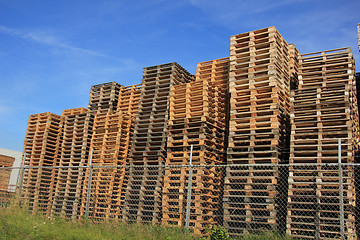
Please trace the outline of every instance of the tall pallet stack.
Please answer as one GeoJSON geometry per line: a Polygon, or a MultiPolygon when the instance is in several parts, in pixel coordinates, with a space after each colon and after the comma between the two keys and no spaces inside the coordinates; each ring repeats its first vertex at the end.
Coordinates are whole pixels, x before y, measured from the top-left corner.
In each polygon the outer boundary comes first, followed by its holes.
{"type": "Polygon", "coordinates": [[[15,160],[15,158],[10,156],[5,156],[7,155],[0,154],[0,167],[12,167],[15,160]]]}
{"type": "Polygon", "coordinates": [[[228,142],[229,118],[229,79],[230,61],[229,57],[224,58],[203,62],[198,63],[197,65],[196,80],[205,80],[213,82],[225,95],[225,102],[224,100],[225,108],[225,139],[224,146],[227,150],[228,145],[227,142],[228,142]]]}
{"type": "MultiPolygon", "coordinates": [[[[91,148],[93,149],[92,160],[93,172],[91,182],[91,194],[89,208],[89,216],[95,221],[102,221],[106,219],[122,219],[122,210],[124,203],[124,193],[127,181],[127,170],[125,167],[127,164],[127,156],[129,148],[131,134],[131,119],[129,115],[120,111],[109,113],[105,110],[98,112],[95,118],[91,143],[91,148]],[[112,166],[120,166],[115,168],[112,166]]],[[[86,200],[87,186],[84,186],[85,189],[82,202],[83,204],[83,214],[86,210],[86,200]]],[[[85,182],[89,182],[89,176],[87,176],[85,182]]]]}
{"type": "Polygon", "coordinates": [[[94,115],[85,108],[65,109],[62,115],[64,119],[63,134],[63,139],[61,147],[61,151],[60,160],[58,166],[66,168],[59,168],[56,180],[56,186],[54,195],[54,199],[52,207],[52,215],[58,215],[73,219],[78,219],[81,214],[81,198],[83,194],[83,187],[88,184],[84,181],[85,175],[85,168],[81,168],[90,165],[88,161],[90,150],[90,144],[94,120],[94,115]]]}
{"type": "Polygon", "coordinates": [[[300,65],[300,58],[301,56],[298,50],[294,44],[290,44],[288,45],[289,49],[289,55],[290,77],[290,90],[294,90],[298,88],[299,82],[298,76],[300,65]]]}
{"type": "Polygon", "coordinates": [[[119,84],[115,82],[108,82],[110,83],[105,83],[92,86],[90,92],[90,98],[88,106],[89,111],[95,111],[104,109],[115,110],[116,110],[118,104],[119,94],[120,90],[122,86],[119,84]]]}
{"type": "Polygon", "coordinates": [[[358,37],[358,49],[360,53],[360,24],[357,25],[358,37]]]}
{"type": "MultiPolygon", "coordinates": [[[[209,64],[210,76],[205,78],[202,73],[197,72],[196,81],[172,87],[170,97],[170,117],[168,129],[168,136],[166,165],[189,165],[191,146],[193,144],[192,159],[192,165],[209,165],[209,167],[203,168],[195,168],[192,176],[192,187],[190,226],[195,233],[199,234],[203,234],[208,226],[213,225],[217,225],[222,222],[221,215],[221,197],[222,191],[221,186],[223,174],[220,168],[210,166],[224,163],[225,109],[225,94],[226,88],[218,87],[212,80],[211,72],[215,67],[209,64]]],[[[165,171],[162,206],[163,212],[163,217],[162,222],[168,225],[185,226],[185,220],[189,172],[188,168],[169,167],[165,171]]],[[[225,73],[222,78],[218,78],[215,80],[225,82],[227,77],[225,73]]],[[[221,68],[226,68],[226,61],[221,68]]]]}
{"type": "Polygon", "coordinates": [[[279,169],[276,165],[285,161],[282,155],[287,146],[287,140],[289,124],[290,86],[289,55],[288,45],[274,26],[263,29],[237,35],[231,37],[230,54],[230,69],[229,90],[231,95],[230,102],[230,124],[229,131],[228,164],[250,164],[245,168],[227,167],[224,189],[224,225],[232,235],[239,235],[253,231],[268,229],[276,229],[280,223],[284,225],[282,213],[279,209],[279,201],[279,169]],[[257,167],[256,164],[275,164],[275,166],[263,167],[257,167]]]}
{"type": "Polygon", "coordinates": [[[169,114],[170,88],[174,85],[185,83],[192,80],[193,76],[189,73],[177,63],[166,64],[144,68],[144,73],[142,83],[142,91],[135,123],[133,140],[130,155],[130,166],[129,180],[126,195],[124,214],[125,221],[129,222],[152,223],[161,223],[161,208],[162,202],[161,197],[163,181],[163,169],[158,167],[151,166],[165,164],[166,154],[166,143],[167,137],[166,133],[167,129],[169,114]]]}
{"type": "Polygon", "coordinates": [[[224,58],[203,62],[198,63],[197,66],[196,80],[207,80],[213,82],[216,86],[222,88],[225,92],[228,88],[229,80],[229,58],[227,57],[228,58],[224,58]]]}
{"type": "MultiPolygon", "coordinates": [[[[302,55],[300,60],[299,89],[292,92],[291,97],[292,105],[291,116],[292,132],[291,136],[290,163],[322,164],[338,162],[338,139],[341,139],[341,153],[342,163],[354,163],[359,150],[359,119],[357,107],[354,58],[349,48],[326,51],[307,54],[302,55]]],[[[339,176],[338,168],[318,165],[311,167],[291,167],[289,181],[289,196],[287,225],[288,233],[295,237],[324,239],[329,238],[340,238],[340,215],[339,176]]],[[[354,168],[349,166],[343,168],[344,205],[345,211],[345,232],[349,239],[355,239],[355,209],[354,168]]]]}
{"type": "MultiPolygon", "coordinates": [[[[0,172],[0,191],[7,191],[9,186],[10,175],[11,173],[11,169],[1,169],[0,172]]],[[[8,156],[0,154],[0,167],[12,167],[15,160],[15,158],[13,157],[8,156]]]]}
{"type": "MultiPolygon", "coordinates": [[[[128,162],[127,158],[133,132],[134,117],[133,116],[136,112],[139,99],[139,85],[129,86],[125,87],[115,82],[101,84],[92,86],[90,92],[89,109],[93,111],[95,116],[91,146],[93,153],[89,160],[94,167],[91,180],[91,189],[89,190],[84,186],[86,190],[83,194],[82,205],[82,214],[86,213],[86,204],[87,192],[90,191],[89,216],[96,221],[101,221],[107,219],[121,219],[125,192],[128,175],[128,169],[125,168],[128,162]],[[114,166],[120,166],[115,169],[114,166]]],[[[89,182],[89,170],[84,181],[89,182]]]]}
{"type": "MultiPolygon", "coordinates": [[[[216,87],[218,87],[221,92],[225,93],[225,102],[224,100],[225,108],[225,135],[224,148],[227,149],[228,145],[229,121],[230,108],[229,105],[229,81],[230,61],[229,57],[225,57],[227,58],[222,58],[205,62],[201,62],[197,64],[196,76],[196,80],[205,80],[210,81],[214,83],[216,87]]],[[[224,154],[226,155],[226,151],[224,154]]]]}
{"type": "MultiPolygon", "coordinates": [[[[356,75],[356,87],[357,93],[359,93],[360,91],[360,72],[357,72],[356,75]]],[[[357,101],[359,104],[360,100],[360,94],[358,94],[357,95],[357,101]]],[[[359,111],[359,116],[360,114],[360,109],[359,111]]]]}
{"type": "Polygon", "coordinates": [[[141,89],[141,84],[137,84],[137,85],[126,86],[122,86],[120,89],[118,102],[117,109],[118,111],[122,111],[127,113],[131,115],[135,118],[138,111],[141,93],[142,87],[141,89]]]}
{"type": "Polygon", "coordinates": [[[1,169],[0,172],[0,206],[4,206],[10,202],[15,195],[15,192],[9,191],[9,183],[10,177],[12,170],[10,167],[12,167],[15,160],[15,158],[13,157],[8,156],[0,154],[0,167],[8,167],[8,169],[1,169]]]}
{"type": "MultiPolygon", "coordinates": [[[[58,166],[60,155],[60,147],[62,143],[62,127],[63,121],[62,117],[52,113],[45,113],[30,115],[29,118],[24,144],[24,152],[26,155],[24,166],[35,167],[49,167],[58,166]]],[[[48,215],[50,214],[55,188],[55,178],[57,174],[57,170],[53,168],[29,168],[24,173],[23,188],[22,193],[24,202],[32,212],[42,212],[48,215]]]]}

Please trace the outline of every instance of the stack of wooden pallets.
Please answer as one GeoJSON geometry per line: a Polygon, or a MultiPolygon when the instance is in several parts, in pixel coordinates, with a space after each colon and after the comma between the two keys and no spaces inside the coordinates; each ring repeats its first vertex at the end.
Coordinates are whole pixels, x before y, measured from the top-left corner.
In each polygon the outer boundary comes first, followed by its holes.
{"type": "Polygon", "coordinates": [[[55,187],[54,199],[52,207],[52,215],[59,215],[74,219],[79,218],[81,211],[81,198],[83,194],[83,187],[88,184],[84,182],[85,174],[85,169],[81,167],[89,165],[90,144],[94,119],[94,115],[85,108],[65,109],[62,115],[64,119],[63,130],[63,140],[61,150],[60,160],[58,166],[66,168],[59,168],[58,173],[55,179],[56,189],[55,187]]]}
{"type": "MultiPolygon", "coordinates": [[[[355,64],[350,48],[344,48],[301,55],[300,61],[299,89],[291,92],[292,111],[291,115],[292,132],[291,136],[290,163],[298,164],[302,163],[311,164],[338,163],[338,139],[341,139],[341,153],[342,163],[354,163],[359,150],[359,119],[357,107],[355,76],[355,64]]],[[[289,196],[287,224],[288,228],[288,233],[295,237],[304,238],[340,238],[340,221],[339,208],[340,204],[339,187],[339,175],[338,168],[315,165],[311,167],[291,167],[289,174],[289,196]]],[[[343,167],[343,175],[344,199],[346,235],[351,239],[355,238],[355,215],[354,210],[355,204],[354,171],[353,167],[343,167]]]]}
{"type": "MultiPolygon", "coordinates": [[[[210,81],[215,84],[215,85],[221,92],[225,93],[225,101],[223,102],[225,105],[225,121],[224,119],[225,127],[225,137],[224,148],[227,149],[228,145],[229,121],[230,108],[229,103],[229,80],[230,60],[228,56],[227,58],[223,58],[209,61],[201,62],[197,64],[196,76],[196,80],[203,80],[210,81]]],[[[223,112],[219,113],[223,115],[223,112]]],[[[226,152],[225,155],[226,158],[226,152]]]]}
{"type": "Polygon", "coordinates": [[[102,110],[103,109],[107,109],[116,110],[118,104],[119,94],[120,90],[122,86],[119,84],[115,82],[108,82],[110,83],[105,83],[91,86],[90,94],[90,98],[88,106],[88,109],[92,111],[102,110]]]}
{"type": "Polygon", "coordinates": [[[198,63],[197,66],[196,79],[199,80],[209,80],[214,83],[217,87],[220,87],[226,90],[228,89],[229,79],[229,58],[227,57],[228,58],[224,58],[198,63]]]}
{"type": "MultiPolygon", "coordinates": [[[[62,117],[52,113],[45,113],[30,115],[29,118],[24,144],[24,152],[26,154],[24,167],[49,167],[58,166],[60,151],[60,147],[62,143],[62,127],[63,121],[62,117]]],[[[22,192],[25,204],[28,205],[30,210],[34,212],[40,211],[50,215],[55,187],[55,178],[57,174],[57,170],[53,168],[30,168],[25,171],[23,183],[23,190],[22,192]]]]}
{"type": "MultiPolygon", "coordinates": [[[[215,78],[220,87],[216,85],[215,79],[210,76],[206,78],[197,69],[196,81],[172,87],[170,97],[170,117],[168,129],[168,136],[166,165],[189,165],[190,155],[190,148],[193,144],[192,161],[192,165],[209,165],[209,167],[195,168],[193,173],[192,188],[190,227],[198,234],[204,233],[205,229],[210,225],[220,224],[221,220],[221,199],[222,169],[210,166],[224,163],[225,109],[225,90],[222,86],[225,81],[227,76],[222,78],[215,78]]],[[[165,170],[162,207],[163,211],[163,223],[169,225],[185,226],[185,220],[187,193],[187,187],[189,175],[189,168],[170,167],[165,170]]],[[[210,64],[208,64],[210,73],[215,67],[210,64]]]]}
{"type": "MultiPolygon", "coordinates": [[[[360,93],[359,95],[360,89],[360,72],[357,72],[356,75],[356,83],[357,97],[357,101],[359,104],[360,100],[360,93]]],[[[360,110],[358,107],[358,113],[360,117],[360,110]]]]}
{"type": "MultiPolygon", "coordinates": [[[[108,113],[107,110],[103,110],[103,114],[100,110],[94,119],[93,133],[91,141],[91,148],[93,149],[92,160],[93,172],[91,182],[91,191],[89,215],[94,221],[101,221],[107,219],[122,219],[122,208],[124,205],[124,196],[127,180],[127,170],[125,167],[127,164],[127,156],[131,139],[132,125],[131,116],[121,111],[112,112],[108,113]],[[112,166],[119,166],[117,169],[112,166]]],[[[85,204],[86,200],[87,186],[84,186],[85,189],[82,202],[83,204],[83,212],[85,212],[85,204]]],[[[88,174],[84,182],[88,182],[88,174]]]]}
{"type": "Polygon", "coordinates": [[[62,116],[64,117],[72,115],[81,114],[88,112],[88,109],[87,109],[83,107],[78,107],[80,108],[76,108],[66,109],[62,111],[62,116]]]}
{"type": "MultiPolygon", "coordinates": [[[[225,125],[225,141],[224,139],[225,158],[226,160],[226,152],[228,145],[229,123],[230,113],[229,98],[230,100],[229,85],[230,57],[223,58],[199,63],[197,65],[196,80],[205,80],[210,81],[215,84],[215,85],[221,92],[225,93],[225,101],[223,102],[225,105],[225,117],[224,121],[225,125]]],[[[223,112],[220,113],[223,114],[223,112]]]]}
{"type": "MultiPolygon", "coordinates": [[[[91,184],[92,184],[89,214],[94,220],[99,221],[106,219],[121,219],[125,192],[128,175],[128,169],[124,167],[128,164],[127,156],[131,145],[131,138],[133,134],[134,119],[137,113],[141,90],[141,85],[123,86],[115,82],[93,85],[90,92],[89,108],[95,115],[95,119],[93,133],[91,140],[91,149],[93,149],[92,164],[94,166],[91,184]],[[106,168],[106,166],[121,166],[118,168],[106,168]]],[[[83,186],[86,190],[83,193],[82,206],[82,214],[85,214],[87,186],[83,186]]],[[[86,170],[86,182],[89,178],[89,170],[86,170]]]]}
{"type": "Polygon", "coordinates": [[[120,89],[119,97],[118,101],[117,110],[125,112],[131,115],[135,118],[138,111],[141,93],[142,87],[141,89],[141,84],[137,84],[137,85],[126,86],[122,86],[120,89]]]}
{"type": "Polygon", "coordinates": [[[253,230],[266,229],[275,229],[281,220],[278,201],[279,197],[279,170],[276,165],[284,161],[283,152],[287,146],[287,139],[289,132],[289,116],[288,111],[290,103],[289,99],[290,87],[289,54],[288,45],[274,26],[263,29],[237,35],[231,37],[230,56],[230,67],[229,90],[231,94],[230,103],[230,124],[229,131],[228,164],[249,164],[247,168],[227,167],[224,194],[224,225],[232,235],[239,235],[253,230]],[[257,167],[251,164],[275,164],[275,166],[268,167],[257,167]]]}
{"type": "Polygon", "coordinates": [[[0,167],[12,167],[15,160],[15,158],[10,156],[5,156],[7,155],[0,154],[0,167]]]}
{"type": "Polygon", "coordinates": [[[290,90],[297,89],[298,87],[299,82],[298,77],[299,69],[300,65],[299,64],[300,58],[301,56],[298,50],[294,44],[290,44],[288,45],[289,49],[289,53],[290,59],[289,57],[290,75],[290,90]]]}
{"type": "Polygon", "coordinates": [[[134,134],[130,156],[130,166],[129,181],[126,193],[125,212],[124,217],[127,222],[157,223],[161,222],[161,197],[163,181],[163,169],[158,167],[151,167],[151,165],[160,165],[165,163],[166,155],[166,144],[167,136],[166,132],[168,123],[169,113],[170,88],[175,85],[191,81],[194,77],[177,63],[166,64],[144,68],[144,73],[142,83],[142,91],[135,123],[134,134]],[[142,167],[135,167],[140,164],[142,167]]]}
{"type": "Polygon", "coordinates": [[[15,158],[13,157],[0,154],[0,168],[4,167],[8,167],[9,168],[6,168],[0,169],[0,206],[6,206],[6,204],[9,204],[15,195],[15,192],[11,191],[9,191],[9,183],[10,177],[12,170],[10,167],[13,167],[13,164],[15,160],[15,158]]]}
{"type": "MultiPolygon", "coordinates": [[[[205,165],[193,167],[190,227],[195,233],[203,234],[208,225],[222,225],[234,236],[260,230],[273,230],[283,233],[286,229],[289,234],[296,238],[340,238],[340,205],[344,207],[345,233],[349,239],[356,239],[356,220],[355,209],[360,207],[355,201],[360,190],[354,188],[356,172],[351,165],[342,168],[343,179],[339,180],[339,168],[319,164],[338,163],[338,138],[342,141],[341,155],[343,163],[356,163],[359,155],[359,114],[357,106],[354,59],[349,48],[338,49],[301,55],[294,44],[287,44],[274,26],[236,35],[231,37],[230,57],[198,63],[196,78],[175,62],[144,68],[142,84],[125,86],[112,82],[91,86],[88,108],[64,109],[62,117],[51,113],[45,113],[30,115],[24,144],[25,166],[36,167],[25,170],[22,194],[31,211],[77,218],[85,214],[87,197],[90,192],[90,217],[96,221],[108,219],[121,219],[129,223],[147,223],[185,226],[185,215],[189,169],[177,165],[188,165],[190,158],[190,146],[193,145],[192,165],[205,165]],[[301,164],[315,164],[310,167],[287,165],[282,163],[301,164]],[[219,164],[227,164],[225,174],[222,168],[213,167],[219,164]],[[339,193],[339,181],[343,187],[343,197],[339,193]],[[56,166],[72,168],[43,168],[56,166]],[[90,170],[92,175],[89,190],[90,170]],[[82,168],[91,164],[93,168],[82,168]]],[[[4,181],[0,179],[0,189],[5,187],[4,181]]]]}
{"type": "MultiPolygon", "coordinates": [[[[10,177],[11,171],[13,169],[1,169],[0,172],[0,191],[6,191],[8,190],[10,177]]],[[[12,167],[15,160],[15,158],[13,157],[8,156],[0,154],[0,167],[12,167]]]]}
{"type": "Polygon", "coordinates": [[[358,49],[360,53],[360,24],[357,25],[358,37],[358,49]]]}

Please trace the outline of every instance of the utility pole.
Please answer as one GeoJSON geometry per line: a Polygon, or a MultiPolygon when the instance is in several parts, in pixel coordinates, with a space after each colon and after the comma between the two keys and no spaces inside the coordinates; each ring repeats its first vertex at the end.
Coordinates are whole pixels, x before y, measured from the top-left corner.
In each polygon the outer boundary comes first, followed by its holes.
{"type": "Polygon", "coordinates": [[[85,216],[87,220],[89,217],[89,212],[90,202],[91,192],[92,178],[93,168],[92,164],[93,152],[93,148],[91,148],[90,156],[89,169],[89,171],[88,185],[87,192],[86,203],[85,216]]]}
{"type": "Polygon", "coordinates": [[[193,168],[192,163],[193,145],[192,143],[190,151],[189,171],[188,184],[187,199],[186,214],[186,218],[185,225],[186,229],[189,229],[190,221],[190,214],[191,200],[192,182],[193,168]]]}
{"type": "Polygon", "coordinates": [[[338,157],[339,181],[339,194],[340,220],[340,229],[341,239],[346,239],[345,236],[345,231],[344,206],[343,186],[343,172],[341,162],[342,164],[342,156],[341,139],[338,139],[338,157]]]}
{"type": "Polygon", "coordinates": [[[360,22],[357,26],[358,34],[358,43],[359,53],[360,51],[360,22]]]}

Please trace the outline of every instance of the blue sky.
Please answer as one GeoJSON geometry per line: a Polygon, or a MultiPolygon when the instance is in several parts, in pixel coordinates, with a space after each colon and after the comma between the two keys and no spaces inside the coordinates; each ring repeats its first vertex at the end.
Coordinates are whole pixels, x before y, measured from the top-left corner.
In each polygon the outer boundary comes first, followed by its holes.
{"type": "Polygon", "coordinates": [[[210,0],[106,0],[100,1],[88,0],[56,1],[34,0],[0,0],[0,148],[22,151],[28,118],[30,114],[49,112],[60,114],[63,109],[87,106],[91,85],[112,81],[125,85],[141,83],[142,68],[175,61],[195,75],[196,63],[229,56],[230,36],[274,25],[289,43],[294,43],[301,53],[306,53],[351,46],[359,71],[360,57],[357,47],[357,33],[356,26],[360,21],[360,0],[341,1],[337,0],[210,0]]]}

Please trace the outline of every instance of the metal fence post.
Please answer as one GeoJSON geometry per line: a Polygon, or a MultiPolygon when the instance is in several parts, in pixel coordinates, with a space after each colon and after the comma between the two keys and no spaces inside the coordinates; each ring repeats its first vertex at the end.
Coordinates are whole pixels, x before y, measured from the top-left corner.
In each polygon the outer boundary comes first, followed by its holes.
{"type": "Polygon", "coordinates": [[[89,216],[89,208],[91,192],[92,177],[93,169],[92,162],[93,150],[92,148],[90,153],[89,170],[89,174],[88,185],[87,192],[86,203],[86,207],[85,216],[87,220],[89,216]]]}
{"type": "Polygon", "coordinates": [[[338,161],[339,167],[338,165],[339,175],[339,197],[340,215],[340,230],[341,238],[344,239],[345,239],[345,231],[344,212],[344,206],[343,187],[343,172],[341,164],[341,139],[338,139],[338,161]]]}
{"type": "Polygon", "coordinates": [[[23,185],[24,176],[25,168],[24,168],[26,157],[26,151],[22,160],[21,168],[21,172],[20,170],[19,173],[17,180],[16,187],[19,183],[19,177],[20,179],[19,192],[19,196],[21,196],[23,185]]]}
{"type": "Polygon", "coordinates": [[[186,229],[189,229],[190,219],[190,213],[191,201],[191,197],[192,179],[193,170],[192,163],[192,159],[193,145],[191,145],[190,155],[189,168],[188,186],[187,197],[186,215],[186,221],[185,225],[186,229]]]}

